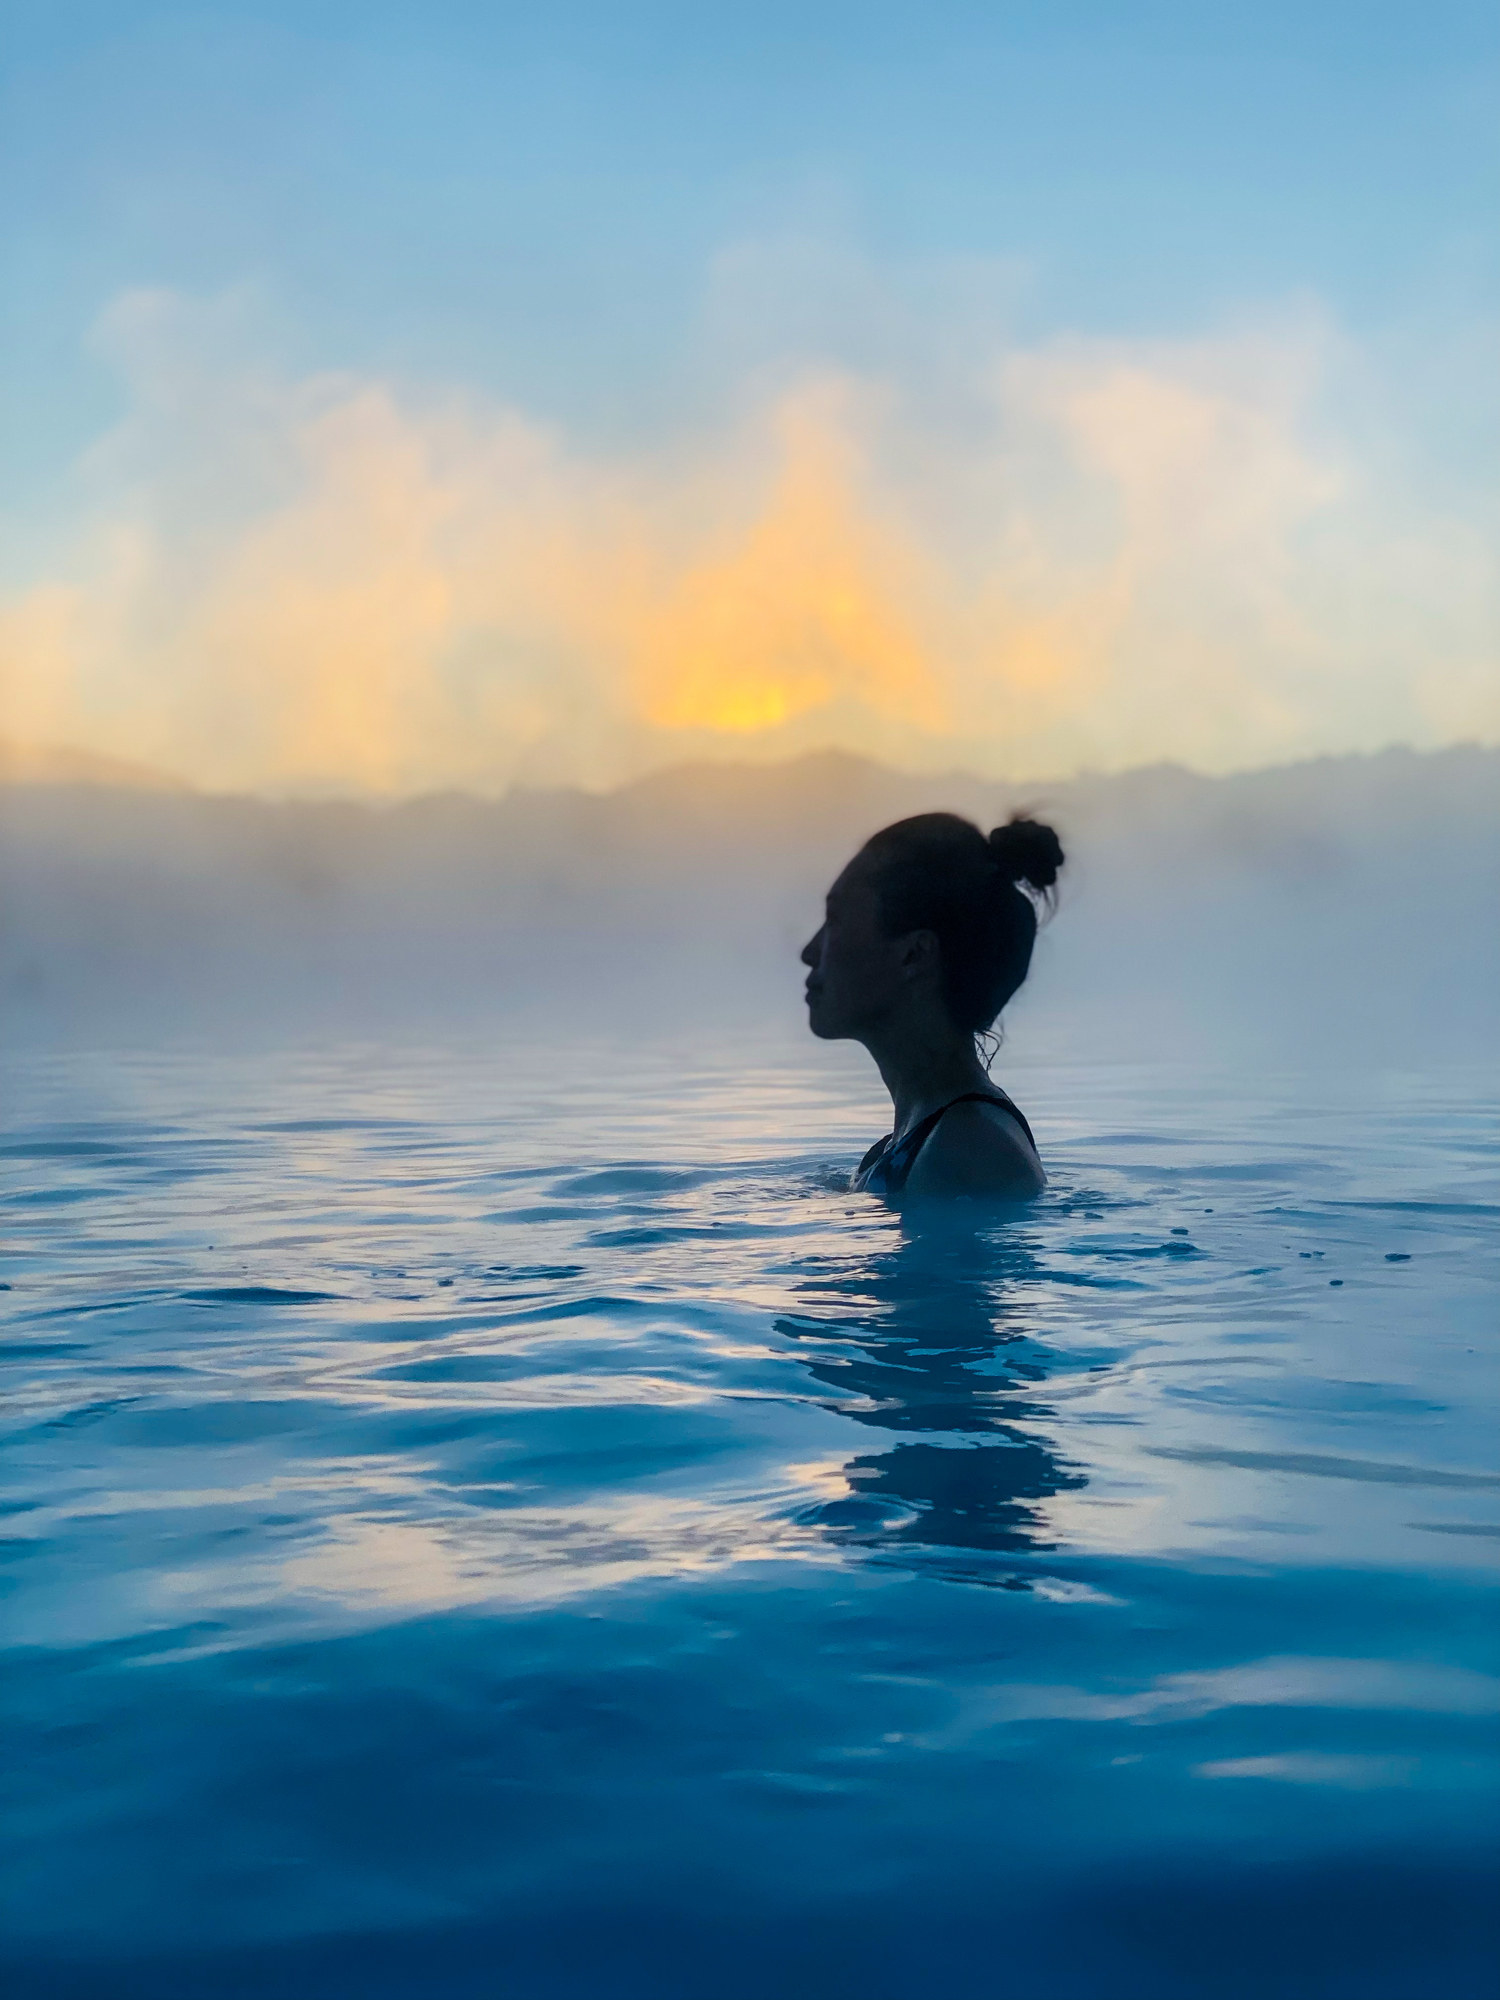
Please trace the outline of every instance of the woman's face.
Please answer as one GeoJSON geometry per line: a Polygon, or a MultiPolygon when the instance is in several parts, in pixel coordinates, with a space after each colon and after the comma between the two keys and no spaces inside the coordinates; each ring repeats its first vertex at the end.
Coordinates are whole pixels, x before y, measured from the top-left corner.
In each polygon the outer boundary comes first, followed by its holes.
{"type": "Polygon", "coordinates": [[[826,899],[824,923],[800,954],[809,971],[806,992],[811,1032],[822,1039],[857,1039],[887,1015],[910,977],[910,940],[888,938],[882,930],[874,870],[862,857],[856,857],[837,879],[826,899]]]}

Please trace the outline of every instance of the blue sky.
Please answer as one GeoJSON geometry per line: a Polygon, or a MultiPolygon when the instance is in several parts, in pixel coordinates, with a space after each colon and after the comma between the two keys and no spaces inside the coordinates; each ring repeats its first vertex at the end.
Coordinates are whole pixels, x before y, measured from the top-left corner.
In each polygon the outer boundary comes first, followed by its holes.
{"type": "MultiPolygon", "coordinates": [[[[63,540],[78,510],[77,465],[140,395],[99,326],[120,299],[146,290],[190,303],[237,296],[260,365],[303,380],[325,371],[491,399],[565,434],[573,451],[653,449],[743,406],[749,382],[806,366],[900,375],[912,348],[986,340],[1031,352],[1055,340],[1183,344],[1253,325],[1316,320],[1398,393],[1387,428],[1403,435],[1396,456],[1463,508],[1495,436],[1473,393],[1500,308],[1494,222],[1500,187],[1500,17],[1492,6],[1083,4],[503,5],[88,6],[12,0],[5,80],[8,507],[63,540]]],[[[1327,379],[1307,436],[1338,421],[1338,379],[1327,379]]],[[[1368,416],[1360,450],[1393,455],[1368,416]]]]}
{"type": "Polygon", "coordinates": [[[1490,5],[951,5],[509,5],[75,6],[11,7],[6,149],[17,366],[9,381],[39,467],[108,412],[111,385],[85,354],[85,330],[112,295],[139,283],[209,290],[250,278],[265,286],[301,361],[457,374],[571,416],[626,422],[639,394],[660,409],[693,335],[707,264],[727,243],[803,231],[853,241],[875,256],[961,255],[1024,262],[1028,328],[1176,332],[1265,297],[1314,291],[1355,328],[1403,318],[1427,294],[1494,310],[1500,295],[1493,240],[1500,181],[1500,17],[1490,5]]]}

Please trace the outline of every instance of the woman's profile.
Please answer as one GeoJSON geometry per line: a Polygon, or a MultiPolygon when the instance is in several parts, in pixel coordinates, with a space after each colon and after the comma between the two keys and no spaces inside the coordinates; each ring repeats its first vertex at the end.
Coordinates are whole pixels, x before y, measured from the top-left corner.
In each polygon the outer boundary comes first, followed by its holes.
{"type": "Polygon", "coordinates": [[[1037,926],[1036,897],[1047,898],[1065,858],[1053,829],[1020,816],[989,834],[955,814],[933,813],[901,820],[873,836],[841,873],[827,896],[824,923],[802,951],[811,1031],[822,1039],[856,1039],[870,1051],[894,1102],[894,1130],[866,1153],[852,1186],[891,1198],[955,1195],[1018,1200],[1039,1193],[1046,1180],[1029,1126],[1021,1112],[991,1080],[976,1043],[1027,977],[1037,926]]]}

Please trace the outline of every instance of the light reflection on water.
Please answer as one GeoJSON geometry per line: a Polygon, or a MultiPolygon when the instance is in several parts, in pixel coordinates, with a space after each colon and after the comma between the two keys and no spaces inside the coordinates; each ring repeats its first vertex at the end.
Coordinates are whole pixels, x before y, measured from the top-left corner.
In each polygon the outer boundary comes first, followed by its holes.
{"type": "Polygon", "coordinates": [[[50,1059],[10,1090],[7,1448],[10,1681],[25,1742],[10,1821],[16,1977],[42,1991],[112,1991],[126,1963],[173,1992],[192,1974],[234,1991],[225,1948],[283,1953],[243,1978],[329,1980],[309,1940],[340,1933],[351,1992],[467,1991],[462,1939],[502,1928],[518,1994],[593,1991],[607,1962],[620,1991],[754,1992],[770,1975],[716,1896],[751,1880],[760,1928],[801,1924],[823,1993],[872,1989],[916,1944],[921,1899],[946,1898],[953,1979],[971,1980],[996,1897],[1040,1909],[1143,1868],[1129,1945],[1099,1905],[1087,1947],[1063,1929],[1015,1960],[1026,1993],[1350,1992],[1467,1992],[1485,1966],[1465,1870],[1493,1829],[1496,1691],[1485,1585],[1496,1537],[1493,1116],[1471,1077],[1246,1080],[1039,1067],[1014,1079],[1054,1175],[1043,1201],[1008,1218],[919,1229],[843,1186],[881,1113],[864,1077],[813,1054],[592,1049],[50,1059]],[[1253,1900],[1258,1870],[1317,1868],[1342,1988],[1305,1938],[1288,1959],[1193,1971],[1234,1895],[1253,1900]],[[1403,1959],[1376,1878],[1389,1862],[1433,1919],[1403,1959]],[[690,1909],[719,1970],[666,1948],[640,1912],[690,1909]],[[347,1943],[383,1931],[425,1939],[424,1975],[347,1943]],[[375,1772],[416,1808],[370,1825],[362,1800],[375,1772]]]}

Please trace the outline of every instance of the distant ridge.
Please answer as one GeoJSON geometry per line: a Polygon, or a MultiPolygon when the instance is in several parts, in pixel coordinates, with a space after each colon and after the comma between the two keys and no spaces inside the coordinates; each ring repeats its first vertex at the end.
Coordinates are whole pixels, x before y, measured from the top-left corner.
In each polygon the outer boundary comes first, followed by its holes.
{"type": "Polygon", "coordinates": [[[0,783],[27,785],[82,785],[131,790],[188,793],[195,788],[174,775],[141,763],[66,746],[22,744],[7,738],[0,738],[0,783]]]}
{"type": "Polygon", "coordinates": [[[1168,759],[1106,772],[1091,769],[1024,782],[956,767],[938,771],[914,771],[832,747],[778,760],[700,759],[667,765],[597,790],[569,783],[535,784],[520,781],[497,793],[460,786],[427,788],[400,794],[321,794],[315,797],[256,790],[205,790],[159,767],[65,745],[35,745],[0,736],[0,785],[73,786],[168,793],[297,809],[325,805],[380,813],[439,803],[490,808],[533,800],[617,801],[628,808],[694,810],[761,808],[784,794],[801,802],[818,795],[844,806],[862,794],[887,799],[893,787],[927,799],[952,791],[961,800],[1000,795],[1040,806],[1061,794],[1117,795],[1221,787],[1330,772],[1390,771],[1393,766],[1446,758],[1496,759],[1500,748],[1468,741],[1421,751],[1398,745],[1379,750],[1325,753],[1224,773],[1206,773],[1168,759]]]}

